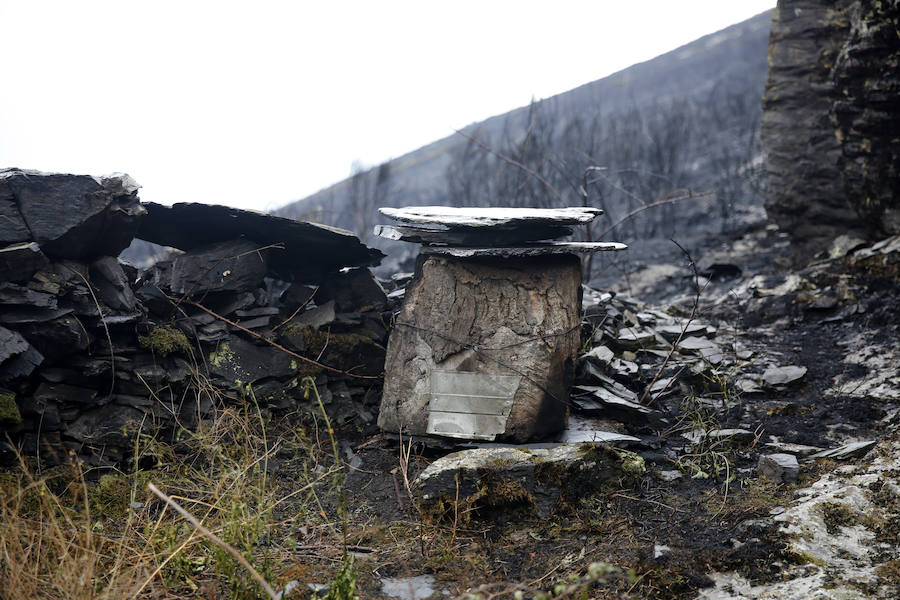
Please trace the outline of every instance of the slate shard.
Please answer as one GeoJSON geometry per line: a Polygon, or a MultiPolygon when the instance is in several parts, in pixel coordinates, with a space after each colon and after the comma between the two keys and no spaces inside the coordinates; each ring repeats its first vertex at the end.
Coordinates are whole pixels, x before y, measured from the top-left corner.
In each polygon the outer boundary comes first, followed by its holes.
{"type": "Polygon", "coordinates": [[[0,281],[22,282],[31,278],[38,271],[50,263],[38,244],[34,242],[23,242],[9,245],[0,249],[0,281]]]}

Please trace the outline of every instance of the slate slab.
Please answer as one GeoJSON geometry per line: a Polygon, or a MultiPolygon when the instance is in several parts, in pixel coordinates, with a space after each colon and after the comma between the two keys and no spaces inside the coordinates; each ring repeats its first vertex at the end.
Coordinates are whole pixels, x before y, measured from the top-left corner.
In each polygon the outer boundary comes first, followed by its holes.
{"type": "Polygon", "coordinates": [[[55,173],[16,169],[0,169],[0,185],[8,191],[0,192],[0,197],[12,195],[19,213],[30,234],[29,239],[36,241],[47,256],[80,259],[104,255],[116,256],[131,243],[139,218],[146,213],[137,196],[138,185],[127,175],[117,174],[101,177],[55,173]]]}
{"type": "Polygon", "coordinates": [[[289,281],[295,278],[304,281],[317,282],[344,267],[371,266],[379,264],[384,254],[378,250],[367,247],[351,232],[342,229],[223,206],[194,203],[177,203],[170,207],[154,203],[144,203],[148,213],[141,222],[136,237],[156,244],[189,250],[242,237],[255,243],[257,248],[277,244],[283,248],[270,252],[269,266],[282,278],[289,281]]]}
{"type": "Polygon", "coordinates": [[[258,346],[236,336],[220,343],[207,356],[210,371],[215,375],[233,385],[246,385],[263,378],[272,377],[284,378],[294,375],[298,366],[297,361],[285,353],[270,346],[258,346]]]}
{"type": "Polygon", "coordinates": [[[29,241],[31,235],[17,206],[14,191],[10,189],[8,181],[9,177],[4,175],[9,170],[0,170],[0,245],[29,241]]]}
{"type": "Polygon", "coordinates": [[[121,264],[115,257],[106,256],[98,259],[90,265],[90,270],[92,282],[97,289],[97,294],[106,306],[115,310],[131,312],[135,310],[137,303],[137,299],[126,276],[121,264]]]}
{"type": "Polygon", "coordinates": [[[28,343],[19,333],[0,326],[0,364],[15,356],[20,354],[27,349],[28,343]]]}
{"type": "Polygon", "coordinates": [[[549,240],[564,237],[572,234],[574,230],[570,227],[538,224],[529,224],[511,228],[460,227],[395,225],[376,225],[374,229],[375,235],[392,240],[429,245],[472,246],[492,245],[509,246],[541,240],[549,240]]]}
{"type": "Polygon", "coordinates": [[[0,283],[0,305],[24,305],[41,308],[57,309],[57,297],[48,293],[33,290],[23,286],[7,282],[8,283],[0,283]]]}
{"type": "Polygon", "coordinates": [[[431,246],[422,246],[421,253],[427,255],[444,255],[462,258],[493,257],[503,258],[518,257],[531,257],[547,255],[578,254],[589,254],[604,251],[619,251],[627,249],[627,245],[616,242],[545,242],[509,247],[505,246],[475,247],[431,246]]]}
{"type": "Polygon", "coordinates": [[[159,281],[159,286],[175,295],[190,294],[201,294],[209,292],[242,291],[254,289],[260,285],[267,273],[268,250],[260,251],[258,244],[249,240],[238,239],[196,248],[173,259],[159,281]]]}
{"type": "Polygon", "coordinates": [[[877,440],[866,440],[846,444],[837,448],[825,450],[811,455],[810,458],[814,459],[825,458],[833,460],[843,460],[860,457],[866,454],[877,445],[877,440]]]}
{"type": "Polygon", "coordinates": [[[436,206],[419,206],[402,208],[380,208],[378,212],[392,219],[406,223],[439,225],[447,227],[496,228],[510,228],[537,224],[562,226],[588,223],[604,212],[600,209],[589,207],[572,207],[552,209],[493,207],[458,207],[436,206]]]}

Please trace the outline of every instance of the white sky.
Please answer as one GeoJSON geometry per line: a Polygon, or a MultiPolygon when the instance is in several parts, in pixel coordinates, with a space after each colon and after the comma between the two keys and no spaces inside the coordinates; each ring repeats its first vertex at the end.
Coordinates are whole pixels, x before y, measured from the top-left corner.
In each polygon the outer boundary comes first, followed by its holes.
{"type": "Polygon", "coordinates": [[[349,175],[354,160],[371,166],[452,133],[457,128],[584,84],[665,52],[771,8],[776,0],[512,1],[263,1],[0,0],[0,166],[95,174],[125,171],[142,184],[141,199],[165,203],[196,201],[267,210],[308,195],[349,175]]]}

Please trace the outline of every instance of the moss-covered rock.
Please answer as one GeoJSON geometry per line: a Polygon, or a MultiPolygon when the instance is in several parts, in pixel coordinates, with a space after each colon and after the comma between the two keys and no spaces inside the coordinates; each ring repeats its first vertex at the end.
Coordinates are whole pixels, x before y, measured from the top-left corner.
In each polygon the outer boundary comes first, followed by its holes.
{"type": "Polygon", "coordinates": [[[11,392],[4,390],[0,390],[0,423],[6,423],[18,424],[22,423],[22,417],[15,400],[15,395],[11,392]]]}
{"type": "Polygon", "coordinates": [[[154,327],[147,335],[139,336],[138,340],[141,346],[152,351],[159,356],[166,356],[170,354],[178,352],[187,355],[191,353],[191,346],[185,334],[179,330],[169,326],[161,326],[154,327]]]}
{"type": "Polygon", "coordinates": [[[641,476],[645,470],[643,458],[632,452],[603,446],[565,444],[552,448],[479,448],[452,453],[433,462],[417,480],[423,503],[439,512],[456,504],[465,504],[466,508],[524,506],[541,515],[551,514],[561,501],[569,501],[605,487],[620,486],[629,479],[641,476]]]}

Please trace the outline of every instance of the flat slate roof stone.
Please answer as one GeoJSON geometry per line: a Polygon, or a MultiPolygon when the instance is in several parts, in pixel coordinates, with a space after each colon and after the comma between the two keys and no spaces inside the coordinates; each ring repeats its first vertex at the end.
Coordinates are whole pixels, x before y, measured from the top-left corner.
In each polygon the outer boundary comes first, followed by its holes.
{"type": "Polygon", "coordinates": [[[435,206],[419,206],[399,208],[379,208],[382,214],[397,221],[418,224],[427,224],[451,227],[514,227],[522,225],[544,224],[551,225],[571,225],[588,223],[604,212],[600,209],[591,207],[571,207],[551,209],[492,207],[457,207],[435,206]]]}
{"type": "Polygon", "coordinates": [[[481,247],[423,246],[421,250],[421,254],[430,254],[447,255],[459,258],[492,257],[499,257],[503,258],[537,256],[556,254],[587,254],[602,251],[618,251],[626,249],[627,245],[616,242],[545,242],[547,243],[534,244],[511,247],[481,247]]]}

